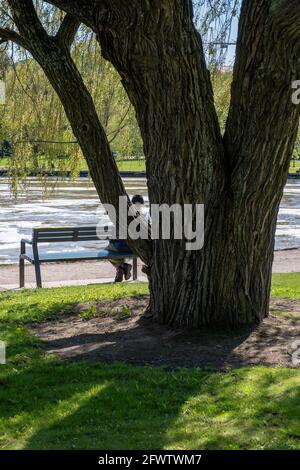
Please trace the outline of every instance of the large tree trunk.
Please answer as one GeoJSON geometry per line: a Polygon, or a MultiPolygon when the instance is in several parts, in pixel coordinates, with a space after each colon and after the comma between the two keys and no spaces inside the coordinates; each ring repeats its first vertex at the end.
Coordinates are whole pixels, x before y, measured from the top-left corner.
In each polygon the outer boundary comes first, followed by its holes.
{"type": "MultiPolygon", "coordinates": [[[[280,6],[297,5],[293,0],[281,0],[270,13],[270,0],[244,0],[240,24],[239,41],[232,93],[232,101],[225,137],[222,138],[217,120],[209,74],[206,67],[200,38],[193,26],[190,0],[142,2],[138,0],[106,2],[88,2],[56,0],[51,2],[77,15],[96,32],[105,57],[112,62],[120,74],[129,97],[135,108],[144,143],[150,204],[205,204],[205,242],[202,251],[186,251],[184,241],[153,240],[151,258],[144,256],[149,265],[151,308],[155,320],[169,325],[195,327],[217,324],[237,325],[258,322],[268,315],[271,276],[276,220],[299,120],[299,108],[293,105],[291,99],[291,85],[299,70],[298,52],[295,29],[280,21],[280,6]]],[[[70,120],[74,120],[73,129],[88,157],[96,186],[104,198],[109,194],[109,187],[115,180],[115,170],[106,159],[111,180],[105,177],[92,158],[93,150],[86,143],[90,126],[96,117],[91,114],[92,119],[87,129],[83,117],[68,109],[75,89],[66,93],[67,81],[61,78],[57,81],[49,64],[43,65],[43,57],[40,62],[64,103],[70,120]]],[[[118,179],[118,187],[112,198],[124,190],[118,179]]],[[[67,68],[65,72],[74,75],[75,71],[67,68]]],[[[90,137],[98,139],[93,131],[90,137]]]]}
{"type": "Polygon", "coordinates": [[[113,63],[121,75],[128,94],[135,107],[144,142],[147,166],[150,203],[205,203],[205,243],[202,251],[187,252],[184,243],[158,240],[153,242],[153,255],[150,265],[150,290],[152,314],[157,321],[173,325],[197,327],[218,323],[234,325],[258,322],[268,315],[276,220],[299,122],[299,107],[293,106],[291,98],[291,84],[297,77],[298,51],[292,39],[281,37],[269,13],[269,2],[246,0],[243,4],[230,114],[225,138],[222,142],[215,114],[209,76],[205,66],[201,41],[193,26],[189,2],[156,2],[149,13],[146,5],[143,11],[134,3],[130,12],[127,7],[110,13],[109,19],[104,11],[96,29],[104,56],[113,63]]]}

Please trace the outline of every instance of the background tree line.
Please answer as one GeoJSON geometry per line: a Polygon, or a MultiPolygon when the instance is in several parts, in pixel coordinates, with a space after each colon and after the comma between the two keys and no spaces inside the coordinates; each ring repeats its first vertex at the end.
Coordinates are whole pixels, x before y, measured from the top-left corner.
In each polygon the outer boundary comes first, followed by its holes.
{"type": "MultiPolygon", "coordinates": [[[[12,152],[14,158],[5,162],[20,170],[28,168],[37,167],[41,165],[47,168],[53,167],[68,170],[74,173],[85,167],[85,161],[60,101],[57,97],[44,74],[37,63],[29,57],[21,57],[17,63],[10,59],[6,51],[2,51],[1,60],[1,75],[5,81],[7,98],[6,103],[2,108],[0,123],[0,139],[2,143],[3,157],[10,157],[12,152]]],[[[88,41],[83,41],[77,44],[73,51],[76,62],[94,99],[101,122],[107,133],[112,148],[120,158],[135,155],[139,156],[143,154],[143,145],[135,114],[122,85],[118,74],[111,64],[105,61],[97,49],[97,44],[93,35],[87,32],[88,41]]],[[[213,84],[216,107],[222,131],[224,131],[230,103],[230,91],[232,79],[232,71],[213,71],[213,84]]],[[[300,132],[300,127],[294,154],[296,158],[299,154],[300,132]]]]}
{"type": "MultiPolygon", "coordinates": [[[[61,103],[41,68],[26,50],[5,42],[0,48],[0,78],[6,82],[6,105],[2,106],[0,120],[0,141],[2,145],[2,156],[9,156],[13,153],[13,159],[2,160],[2,166],[9,165],[25,175],[27,168],[40,167],[66,169],[75,174],[81,169],[86,168],[86,163],[72,130],[61,103]]],[[[102,57],[100,48],[95,36],[85,25],[81,25],[80,29],[72,46],[72,56],[94,101],[96,109],[113,151],[121,158],[133,155],[143,155],[143,143],[133,107],[129,100],[118,73],[111,63],[102,57]]],[[[239,2],[229,0],[222,5],[217,2],[213,10],[208,9],[205,2],[194,2],[195,12],[195,21],[204,38],[204,47],[212,76],[215,104],[222,133],[224,133],[230,105],[232,71],[222,68],[226,62],[226,49],[217,47],[214,43],[230,40],[233,17],[238,14],[239,2]],[[217,6],[218,15],[214,14],[217,6]]],[[[61,11],[48,7],[42,1],[36,0],[36,7],[49,31],[55,34],[62,19],[61,11]]],[[[293,157],[299,156],[300,128],[293,157]]],[[[0,12],[1,21],[7,21],[4,7],[0,12]]]]}
{"type": "MultiPolygon", "coordinates": [[[[10,161],[12,165],[20,170],[35,166],[42,165],[48,168],[53,166],[70,170],[74,172],[85,167],[84,158],[72,130],[61,103],[38,64],[24,51],[11,56],[12,51],[2,50],[1,55],[1,74],[6,86],[6,104],[2,106],[0,122],[0,140],[9,142],[13,149],[14,158],[10,161]]],[[[111,64],[104,60],[101,55],[93,34],[83,29],[78,40],[72,50],[73,57],[94,100],[100,120],[107,133],[111,147],[121,158],[130,155],[142,155],[143,151],[141,138],[134,112],[122,85],[118,74],[111,64]]]]}

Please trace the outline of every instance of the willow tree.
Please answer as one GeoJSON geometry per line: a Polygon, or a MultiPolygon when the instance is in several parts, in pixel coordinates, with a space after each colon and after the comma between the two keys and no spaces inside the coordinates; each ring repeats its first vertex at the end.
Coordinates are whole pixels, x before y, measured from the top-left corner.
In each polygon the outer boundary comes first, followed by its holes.
{"type": "MultiPolygon", "coordinates": [[[[74,175],[82,166],[82,154],[77,144],[59,99],[38,64],[30,56],[28,52],[20,49],[12,51],[10,46],[4,45],[5,51],[0,50],[0,77],[6,81],[6,104],[1,108],[0,127],[0,135],[11,143],[14,151],[10,169],[26,174],[25,168],[30,169],[34,163],[38,167],[38,155],[43,155],[42,164],[49,168],[57,165],[60,170],[71,170],[74,175]],[[36,159],[32,158],[35,153],[36,159]]],[[[118,74],[111,64],[102,58],[94,34],[82,25],[72,46],[72,57],[82,76],[91,94],[102,125],[107,135],[111,147],[122,155],[140,155],[142,151],[141,141],[132,106],[122,85],[118,74]]],[[[54,27],[58,22],[58,18],[53,18],[52,13],[43,11],[48,25],[54,27]]]]}
{"type": "Polygon", "coordinates": [[[269,299],[276,220],[298,127],[300,107],[292,103],[292,84],[300,75],[300,8],[298,0],[242,0],[229,115],[224,137],[221,133],[214,104],[210,74],[207,68],[201,38],[193,21],[193,8],[191,0],[112,0],[53,0],[46,2],[67,13],[56,35],[47,32],[36,12],[32,0],[8,0],[15,27],[1,29],[2,39],[13,41],[26,48],[41,66],[60,99],[88,164],[101,201],[117,206],[119,196],[126,193],[112,156],[105,133],[100,123],[91,97],[71,57],[70,48],[80,21],[96,33],[103,55],[117,70],[136,113],[143,141],[146,160],[149,197],[151,203],[205,204],[205,242],[202,251],[185,251],[185,241],[159,240],[133,244],[134,248],[148,266],[150,285],[150,306],[155,320],[166,324],[196,327],[218,323],[234,325],[258,322],[268,315],[269,299]]]}

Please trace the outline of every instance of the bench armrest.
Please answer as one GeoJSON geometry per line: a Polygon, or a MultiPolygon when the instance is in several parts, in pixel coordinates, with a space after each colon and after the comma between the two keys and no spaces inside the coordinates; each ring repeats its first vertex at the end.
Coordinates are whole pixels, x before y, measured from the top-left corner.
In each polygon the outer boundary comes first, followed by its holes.
{"type": "Polygon", "coordinates": [[[31,245],[34,243],[30,240],[26,239],[21,239],[21,243],[25,244],[29,244],[31,245]]]}

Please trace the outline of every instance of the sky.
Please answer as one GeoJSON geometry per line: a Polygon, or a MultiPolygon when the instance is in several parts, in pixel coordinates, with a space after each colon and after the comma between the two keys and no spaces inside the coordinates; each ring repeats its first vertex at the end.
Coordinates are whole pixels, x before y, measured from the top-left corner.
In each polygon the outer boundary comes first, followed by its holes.
{"type": "MultiPolygon", "coordinates": [[[[233,65],[235,57],[235,54],[236,46],[229,45],[228,47],[228,51],[226,59],[226,65],[233,65]]],[[[233,21],[231,34],[230,41],[231,42],[236,42],[237,38],[238,30],[238,18],[235,18],[233,21]]]]}
{"type": "MultiPolygon", "coordinates": [[[[231,44],[227,45],[226,57],[224,65],[232,67],[234,63],[235,57],[236,46],[231,44]]],[[[239,18],[235,17],[232,21],[230,34],[226,40],[230,43],[234,43],[237,41],[238,29],[238,22],[239,18]]],[[[209,27],[209,32],[206,37],[203,37],[203,41],[206,46],[211,42],[215,41],[218,35],[218,25],[215,30],[213,26],[209,27]]],[[[219,52],[221,50],[221,46],[217,46],[219,52]]],[[[224,52],[224,47],[223,50],[224,52]]]]}

